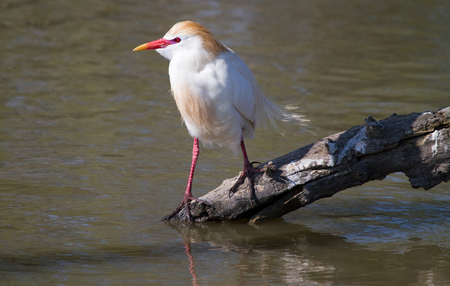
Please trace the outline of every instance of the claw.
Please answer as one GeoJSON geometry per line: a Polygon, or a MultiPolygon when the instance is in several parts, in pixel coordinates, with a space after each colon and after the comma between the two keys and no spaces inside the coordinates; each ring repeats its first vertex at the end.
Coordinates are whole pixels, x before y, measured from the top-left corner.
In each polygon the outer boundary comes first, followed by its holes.
{"type": "Polygon", "coordinates": [[[230,188],[229,193],[229,197],[231,198],[237,190],[238,187],[243,184],[246,178],[248,178],[250,191],[253,195],[255,192],[254,188],[253,175],[256,173],[265,173],[269,175],[270,176],[275,173],[278,169],[273,163],[272,161],[269,161],[263,168],[259,169],[252,166],[255,163],[257,163],[262,164],[258,162],[253,162],[246,164],[238,179],[232,187],[230,188]]]}
{"type": "Polygon", "coordinates": [[[186,211],[186,215],[190,224],[194,222],[191,216],[190,211],[190,203],[193,201],[197,201],[211,207],[211,204],[210,204],[204,200],[195,198],[191,196],[185,196],[184,198],[174,212],[167,216],[162,220],[167,221],[169,221],[182,210],[183,206],[184,206],[186,211]]]}
{"type": "Polygon", "coordinates": [[[249,186],[251,193],[254,193],[254,187],[253,176],[255,173],[259,173],[264,172],[264,169],[260,169],[254,168],[249,165],[241,172],[239,177],[238,179],[229,191],[229,197],[231,198],[234,193],[236,192],[238,187],[243,184],[246,178],[248,178],[249,186]]]}
{"type": "Polygon", "coordinates": [[[195,198],[191,197],[185,196],[183,200],[181,201],[180,205],[176,208],[174,212],[164,218],[164,220],[170,221],[174,216],[180,212],[183,207],[184,206],[186,210],[186,214],[190,223],[192,223],[192,219],[190,215],[190,206],[189,206],[191,201],[195,200],[195,198]]]}

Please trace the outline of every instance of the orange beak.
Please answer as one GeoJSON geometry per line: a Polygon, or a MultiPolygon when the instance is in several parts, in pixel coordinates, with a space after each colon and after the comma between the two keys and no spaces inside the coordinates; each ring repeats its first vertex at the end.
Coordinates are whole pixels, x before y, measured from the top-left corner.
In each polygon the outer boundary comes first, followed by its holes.
{"type": "Polygon", "coordinates": [[[138,51],[152,49],[159,49],[167,47],[169,45],[173,44],[172,41],[163,38],[158,40],[157,40],[143,44],[132,50],[134,51],[138,51]]]}

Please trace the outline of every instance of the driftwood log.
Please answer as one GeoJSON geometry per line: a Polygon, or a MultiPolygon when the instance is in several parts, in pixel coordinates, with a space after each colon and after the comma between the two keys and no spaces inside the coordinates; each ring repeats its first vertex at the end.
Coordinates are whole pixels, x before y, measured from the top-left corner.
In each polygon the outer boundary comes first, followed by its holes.
{"type": "MultiPolygon", "coordinates": [[[[402,116],[394,114],[385,120],[377,121],[371,116],[365,119],[365,124],[324,138],[314,143],[262,164],[257,168],[265,168],[265,172],[254,175],[255,193],[250,192],[247,179],[234,194],[230,194],[229,190],[238,177],[227,179],[218,187],[200,198],[210,205],[194,200],[190,206],[192,219],[197,222],[216,221],[247,221],[253,223],[261,221],[277,219],[290,212],[307,205],[319,199],[333,196],[337,192],[375,180],[383,180],[389,173],[402,172],[408,177],[413,188],[421,187],[427,190],[450,179],[450,106],[433,112],[414,113],[402,116]]],[[[170,220],[175,221],[184,221],[187,217],[184,209],[170,220]]]]}

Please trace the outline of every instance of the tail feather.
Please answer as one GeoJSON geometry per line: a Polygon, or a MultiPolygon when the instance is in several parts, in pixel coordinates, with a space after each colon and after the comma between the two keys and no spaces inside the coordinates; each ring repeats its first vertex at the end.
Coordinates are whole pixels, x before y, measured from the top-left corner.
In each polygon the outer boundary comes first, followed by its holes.
{"type": "Polygon", "coordinates": [[[264,96],[260,95],[258,102],[258,109],[259,113],[257,117],[258,119],[258,123],[266,127],[268,122],[273,127],[282,134],[282,133],[279,129],[276,121],[289,122],[296,124],[302,125],[302,126],[306,125],[309,120],[305,118],[305,116],[294,112],[299,108],[293,105],[288,105],[283,108],[272,102],[264,96]]]}

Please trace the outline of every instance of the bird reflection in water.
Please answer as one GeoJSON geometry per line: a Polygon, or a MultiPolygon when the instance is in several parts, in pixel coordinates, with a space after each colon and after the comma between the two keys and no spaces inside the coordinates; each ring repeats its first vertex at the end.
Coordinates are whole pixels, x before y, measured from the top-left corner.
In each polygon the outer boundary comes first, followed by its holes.
{"type": "Polygon", "coordinates": [[[171,227],[179,233],[182,237],[182,242],[185,248],[185,252],[188,258],[189,264],[189,270],[192,276],[192,285],[196,286],[200,285],[198,283],[198,279],[197,275],[195,271],[195,263],[194,258],[191,251],[191,242],[192,242],[190,234],[190,226],[176,223],[170,223],[169,226],[171,227]]]}
{"type": "Polygon", "coordinates": [[[183,243],[185,246],[185,252],[188,257],[189,265],[189,270],[193,278],[192,283],[192,285],[197,286],[199,285],[197,281],[197,276],[195,272],[195,266],[194,257],[192,256],[191,249],[191,242],[190,238],[183,237],[183,243]]]}

